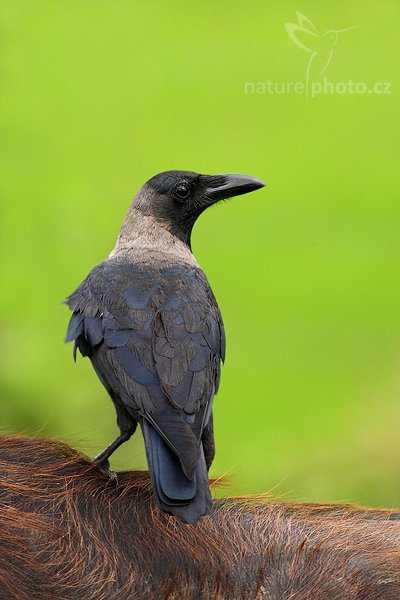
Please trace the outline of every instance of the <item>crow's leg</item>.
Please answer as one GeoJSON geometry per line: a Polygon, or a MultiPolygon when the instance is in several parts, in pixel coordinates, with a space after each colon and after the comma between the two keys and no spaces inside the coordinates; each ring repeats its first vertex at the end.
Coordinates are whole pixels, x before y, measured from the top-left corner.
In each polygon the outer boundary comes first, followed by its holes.
{"type": "Polygon", "coordinates": [[[108,460],[115,450],[125,442],[128,441],[133,433],[133,430],[132,433],[126,432],[122,433],[105,448],[104,450],[94,457],[93,462],[100,464],[104,463],[108,463],[108,460]]]}
{"type": "Polygon", "coordinates": [[[96,463],[103,473],[107,474],[111,480],[115,481],[118,490],[118,481],[116,473],[111,470],[109,462],[109,459],[113,452],[125,442],[128,441],[135,431],[137,426],[137,421],[130,415],[119,401],[114,401],[117,413],[117,421],[121,434],[107,446],[104,450],[94,457],[93,462],[96,463]]]}

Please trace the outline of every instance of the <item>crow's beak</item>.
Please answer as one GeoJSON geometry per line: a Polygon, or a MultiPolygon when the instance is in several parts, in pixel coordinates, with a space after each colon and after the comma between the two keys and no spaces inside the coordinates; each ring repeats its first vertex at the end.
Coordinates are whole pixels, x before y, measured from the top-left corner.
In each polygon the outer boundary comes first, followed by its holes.
{"type": "Polygon", "coordinates": [[[204,177],[206,185],[206,189],[207,197],[213,202],[248,193],[256,190],[265,186],[265,183],[260,180],[250,176],[238,174],[226,174],[222,175],[208,176],[204,177]]]}

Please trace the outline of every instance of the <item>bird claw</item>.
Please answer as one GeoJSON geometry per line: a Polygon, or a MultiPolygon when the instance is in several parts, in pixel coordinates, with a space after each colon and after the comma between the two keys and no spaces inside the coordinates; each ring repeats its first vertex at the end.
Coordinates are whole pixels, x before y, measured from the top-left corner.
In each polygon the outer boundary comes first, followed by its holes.
{"type": "Polygon", "coordinates": [[[110,467],[109,461],[107,460],[98,460],[94,459],[93,461],[96,466],[98,467],[101,472],[109,478],[109,481],[114,483],[117,493],[119,490],[119,483],[117,473],[114,472],[110,467]]]}

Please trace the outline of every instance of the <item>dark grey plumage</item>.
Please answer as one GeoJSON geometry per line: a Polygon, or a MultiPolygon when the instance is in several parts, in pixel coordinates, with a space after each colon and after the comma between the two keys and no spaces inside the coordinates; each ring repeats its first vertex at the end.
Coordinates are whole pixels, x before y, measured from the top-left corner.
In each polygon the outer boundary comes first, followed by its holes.
{"type": "Polygon", "coordinates": [[[261,182],[244,176],[202,176],[195,173],[174,171],[161,174],[148,182],[137,195],[124,221],[116,247],[108,259],[96,266],[73,294],[65,301],[73,312],[65,341],[74,341],[74,356],[78,347],[82,355],[89,357],[96,372],[114,402],[121,435],[96,459],[108,466],[108,457],[117,447],[131,436],[139,421],[144,436],[148,463],[153,484],[161,509],[193,523],[211,510],[207,471],[214,457],[214,443],[212,419],[212,402],[220,381],[220,363],[225,358],[225,337],[221,315],[208,282],[190,251],[190,233],[197,216],[209,205],[222,198],[261,187],[261,182]]]}

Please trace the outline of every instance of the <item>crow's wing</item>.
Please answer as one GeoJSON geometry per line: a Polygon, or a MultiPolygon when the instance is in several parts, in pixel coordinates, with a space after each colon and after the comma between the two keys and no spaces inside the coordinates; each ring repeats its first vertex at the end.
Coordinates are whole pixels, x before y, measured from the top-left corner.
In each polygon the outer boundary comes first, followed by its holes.
{"type": "Polygon", "coordinates": [[[66,300],[73,313],[67,333],[67,341],[74,340],[83,355],[90,356],[102,382],[120,397],[126,405],[148,420],[187,466],[187,472],[192,472],[198,458],[198,442],[210,415],[212,399],[219,386],[220,360],[224,360],[225,339],[221,315],[207,280],[200,269],[184,266],[177,266],[145,272],[137,266],[114,260],[103,263],[94,269],[77,290],[66,300]]]}

